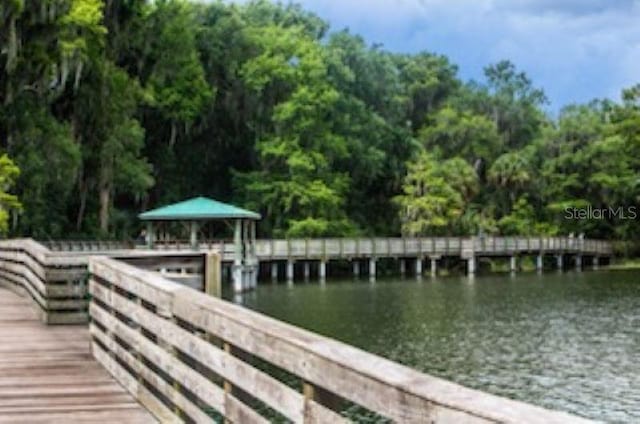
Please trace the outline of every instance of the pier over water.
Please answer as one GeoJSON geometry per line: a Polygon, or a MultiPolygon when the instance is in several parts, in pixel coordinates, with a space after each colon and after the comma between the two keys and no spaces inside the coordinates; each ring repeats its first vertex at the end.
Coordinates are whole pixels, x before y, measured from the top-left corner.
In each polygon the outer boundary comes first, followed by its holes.
{"type": "MultiPolygon", "coordinates": [[[[477,391],[422,373],[342,343],[285,323],[212,296],[218,292],[224,252],[190,253],[133,250],[54,252],[30,239],[0,241],[0,269],[1,299],[17,299],[6,288],[23,296],[17,307],[27,309],[26,298],[37,313],[42,331],[24,334],[23,340],[11,339],[11,344],[38,343],[51,329],[66,329],[80,341],[84,336],[90,339],[93,366],[105,371],[151,414],[161,422],[209,422],[223,417],[230,422],[268,422],[273,419],[312,423],[348,422],[345,411],[356,407],[373,416],[400,422],[507,422],[573,423],[584,422],[581,418],[477,391]],[[188,274],[187,269],[196,269],[203,276],[202,292],[179,282],[188,274]],[[76,324],[69,327],[44,327],[48,324],[76,324]],[[90,321],[88,335],[86,321],[90,321]]],[[[14,307],[0,310],[0,321],[10,319],[14,307]]]]}

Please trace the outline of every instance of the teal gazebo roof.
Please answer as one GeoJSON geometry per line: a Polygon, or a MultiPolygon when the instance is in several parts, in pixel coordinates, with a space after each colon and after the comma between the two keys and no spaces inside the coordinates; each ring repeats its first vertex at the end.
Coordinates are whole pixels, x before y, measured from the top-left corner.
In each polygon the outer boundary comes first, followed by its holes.
{"type": "Polygon", "coordinates": [[[257,220],[261,219],[261,215],[257,213],[228,204],[204,197],[198,197],[162,207],[141,213],[138,217],[142,220],[169,221],[182,220],[202,220],[225,219],[248,219],[257,220]]]}

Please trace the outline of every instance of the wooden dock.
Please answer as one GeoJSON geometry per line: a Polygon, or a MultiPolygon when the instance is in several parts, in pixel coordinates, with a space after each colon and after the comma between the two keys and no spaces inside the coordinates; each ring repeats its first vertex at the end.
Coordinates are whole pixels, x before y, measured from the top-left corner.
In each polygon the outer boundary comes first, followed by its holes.
{"type": "MultiPolygon", "coordinates": [[[[553,261],[559,270],[570,265],[580,270],[586,263],[598,268],[601,259],[605,260],[613,255],[612,242],[578,237],[517,237],[471,236],[473,237],[337,238],[293,239],[258,239],[242,245],[239,253],[235,243],[227,241],[215,241],[203,242],[196,246],[183,240],[159,239],[152,250],[138,246],[138,252],[164,252],[176,254],[192,255],[211,250],[219,252],[236,294],[256,287],[261,266],[270,266],[271,280],[278,280],[283,268],[287,281],[293,281],[296,267],[301,266],[305,280],[310,276],[311,264],[316,268],[319,280],[326,279],[330,261],[350,262],[355,276],[366,274],[371,278],[376,278],[376,261],[384,259],[397,261],[400,274],[410,272],[420,277],[427,269],[432,276],[436,276],[439,263],[445,258],[457,258],[466,262],[469,275],[475,273],[482,258],[508,258],[510,271],[515,272],[519,269],[519,261],[526,256],[534,259],[537,270],[542,271],[545,263],[553,261]]],[[[94,241],[51,241],[44,244],[64,260],[64,255],[76,256],[102,254],[115,257],[120,253],[129,256],[135,247],[131,244],[94,241]]]]}
{"type": "Polygon", "coordinates": [[[146,423],[155,422],[154,418],[94,360],[90,350],[91,339],[87,326],[48,326],[42,323],[33,307],[33,303],[29,298],[20,296],[0,286],[0,423],[56,423],[87,422],[146,423]]]}
{"type": "Polygon", "coordinates": [[[589,422],[582,418],[477,391],[425,374],[356,348],[285,323],[164,278],[158,270],[191,269],[219,279],[222,254],[213,252],[112,252],[112,257],[84,253],[53,252],[31,239],[0,241],[0,423],[149,422],[197,422],[266,423],[274,421],[307,424],[349,422],[344,409],[355,407],[364,414],[400,423],[526,423],[564,424],[589,422]]]}

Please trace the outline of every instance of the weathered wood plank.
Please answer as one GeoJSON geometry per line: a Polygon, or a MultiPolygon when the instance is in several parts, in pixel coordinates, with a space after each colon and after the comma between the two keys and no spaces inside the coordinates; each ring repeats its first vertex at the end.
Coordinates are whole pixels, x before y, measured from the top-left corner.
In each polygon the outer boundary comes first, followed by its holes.
{"type": "Polygon", "coordinates": [[[89,272],[93,275],[111,283],[128,292],[152,304],[161,310],[169,311],[171,306],[172,298],[171,292],[180,288],[180,286],[165,279],[151,272],[138,269],[124,263],[105,259],[101,260],[92,260],[89,266],[89,272]]]}
{"type": "Polygon", "coordinates": [[[261,371],[238,359],[191,333],[141,307],[137,304],[117,294],[106,289],[95,282],[91,280],[90,289],[93,296],[112,307],[125,316],[130,317],[150,332],[202,363],[220,376],[279,411],[285,416],[295,422],[302,422],[304,415],[304,399],[301,394],[261,371]]]}
{"type": "Polygon", "coordinates": [[[92,342],[91,346],[93,354],[96,359],[111,375],[149,411],[163,423],[181,423],[180,419],[141,384],[113,359],[109,355],[99,344],[92,342]]]}
{"type": "Polygon", "coordinates": [[[224,393],[222,389],[189,367],[155,344],[98,307],[93,304],[90,307],[91,316],[110,331],[116,334],[137,351],[177,381],[215,409],[219,411],[224,411],[224,393]]]}
{"type": "MultiPolygon", "coordinates": [[[[225,379],[244,389],[238,379],[241,376],[258,381],[260,374],[247,372],[245,365],[232,372],[234,358],[224,356],[224,352],[171,323],[167,318],[176,317],[206,331],[211,335],[278,366],[332,393],[355,402],[398,422],[423,422],[438,419],[471,422],[580,422],[579,418],[471,390],[440,379],[422,374],[379,357],[264,316],[167,281],[156,284],[157,278],[153,274],[132,269],[107,258],[94,258],[89,266],[101,278],[146,300],[161,301],[163,308],[169,307],[158,316],[124,297],[93,282],[91,288],[93,294],[159,337],[162,341],[204,362],[225,379]]],[[[175,359],[146,338],[135,339],[139,333],[92,305],[89,311],[102,323],[146,356],[148,350],[156,355],[152,362],[167,370],[175,359]]],[[[305,409],[297,392],[291,399],[291,405],[284,413],[295,421],[304,420],[305,409]]],[[[178,373],[171,376],[189,390],[199,388],[192,383],[194,376],[178,373]]],[[[270,386],[252,386],[247,392],[255,395],[270,386]]],[[[276,399],[268,399],[267,404],[277,404],[276,399]]],[[[281,402],[276,409],[282,412],[283,408],[281,402]]]]}
{"type": "Polygon", "coordinates": [[[5,289],[0,290],[0,423],[102,422],[145,423],[153,422],[154,418],[131,397],[91,356],[89,348],[90,339],[88,329],[81,327],[49,327],[37,321],[38,317],[31,308],[33,302],[5,289]],[[16,310],[21,312],[18,321],[14,315],[16,310]]]}
{"type": "Polygon", "coordinates": [[[247,351],[343,397],[354,401],[370,409],[401,422],[424,422],[439,416],[456,416],[467,421],[536,422],[581,422],[578,418],[565,414],[475,391],[416,371],[360,350],[216,299],[206,297],[194,292],[178,291],[173,303],[173,314],[247,351]]]}
{"type": "Polygon", "coordinates": [[[134,370],[140,376],[166,397],[188,415],[193,420],[197,423],[204,423],[211,422],[211,417],[204,413],[200,408],[185,397],[170,384],[165,381],[153,371],[136,358],[103,332],[96,325],[90,325],[91,334],[112,352],[134,370]]]}

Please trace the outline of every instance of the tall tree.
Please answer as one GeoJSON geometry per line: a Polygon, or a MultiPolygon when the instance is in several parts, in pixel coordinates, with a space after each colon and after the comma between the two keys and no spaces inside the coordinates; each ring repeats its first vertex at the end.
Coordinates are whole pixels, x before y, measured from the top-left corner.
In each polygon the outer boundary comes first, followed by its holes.
{"type": "Polygon", "coordinates": [[[6,154],[2,154],[0,157],[0,234],[6,234],[8,230],[9,213],[12,211],[19,211],[22,207],[16,195],[8,193],[13,188],[16,179],[20,172],[20,170],[6,154]]]}
{"type": "Polygon", "coordinates": [[[472,167],[466,162],[459,158],[450,159],[443,161],[423,151],[415,160],[409,164],[409,169],[402,188],[402,194],[394,198],[400,208],[403,235],[414,236],[452,234],[459,225],[459,221],[464,214],[470,200],[477,191],[477,177],[472,167]]]}
{"type": "Polygon", "coordinates": [[[272,121],[257,132],[258,140],[256,146],[259,156],[259,170],[237,175],[237,187],[243,191],[250,205],[265,212],[268,224],[275,233],[299,236],[313,236],[343,233],[351,227],[343,209],[344,197],[349,181],[346,174],[332,172],[332,165],[347,154],[346,140],[332,130],[333,109],[340,95],[328,82],[325,55],[321,48],[298,27],[286,28],[270,26],[253,31],[249,34],[258,54],[244,64],[242,74],[246,83],[267,106],[272,105],[272,121]]]}

